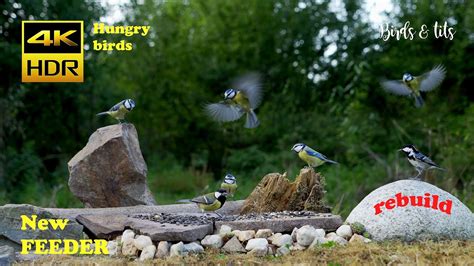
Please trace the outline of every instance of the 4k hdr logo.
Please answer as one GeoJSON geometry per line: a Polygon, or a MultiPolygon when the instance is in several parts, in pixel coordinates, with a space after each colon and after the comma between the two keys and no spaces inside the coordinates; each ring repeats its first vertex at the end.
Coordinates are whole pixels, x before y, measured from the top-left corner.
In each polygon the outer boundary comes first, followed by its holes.
{"type": "Polygon", "coordinates": [[[83,21],[22,21],[22,82],[84,82],[84,63],[83,40],[83,21]]]}

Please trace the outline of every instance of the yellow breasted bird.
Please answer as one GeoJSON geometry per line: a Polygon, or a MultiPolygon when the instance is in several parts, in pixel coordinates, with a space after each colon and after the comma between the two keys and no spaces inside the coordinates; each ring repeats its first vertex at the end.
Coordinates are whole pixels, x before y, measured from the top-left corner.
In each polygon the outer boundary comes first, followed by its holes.
{"type": "Polygon", "coordinates": [[[193,198],[194,199],[187,199],[179,200],[180,203],[191,202],[196,203],[203,213],[205,211],[210,211],[214,212],[219,209],[222,208],[226,200],[227,192],[227,191],[223,189],[219,189],[218,191],[193,198]]]}
{"type": "Polygon", "coordinates": [[[381,82],[382,87],[387,91],[397,95],[407,96],[415,98],[415,107],[421,107],[424,103],[423,99],[421,95],[420,91],[426,92],[430,91],[434,89],[440,85],[444,79],[446,74],[446,70],[444,66],[438,65],[428,72],[420,76],[413,76],[409,73],[404,73],[402,80],[385,80],[381,82]]]}
{"type": "Polygon", "coordinates": [[[301,159],[307,163],[309,167],[317,167],[325,163],[329,163],[336,164],[338,163],[329,159],[324,155],[314,150],[306,145],[302,143],[296,143],[291,150],[295,151],[301,159]]]}
{"type": "Polygon", "coordinates": [[[221,184],[220,188],[226,190],[228,194],[229,197],[233,197],[235,192],[237,188],[236,177],[231,174],[227,174],[224,179],[224,180],[221,184]]]}
{"type": "Polygon", "coordinates": [[[224,101],[217,103],[208,104],[205,108],[206,113],[213,119],[220,122],[226,122],[238,120],[240,118],[245,114],[246,116],[245,128],[256,128],[260,123],[254,111],[261,103],[262,96],[260,76],[255,73],[251,73],[236,79],[233,83],[233,88],[227,89],[224,94],[224,101]]]}
{"type": "Polygon", "coordinates": [[[105,115],[109,115],[114,118],[118,120],[120,124],[124,119],[126,114],[132,110],[135,106],[135,102],[131,99],[125,99],[115,105],[108,111],[102,112],[97,114],[97,116],[105,115]]]}

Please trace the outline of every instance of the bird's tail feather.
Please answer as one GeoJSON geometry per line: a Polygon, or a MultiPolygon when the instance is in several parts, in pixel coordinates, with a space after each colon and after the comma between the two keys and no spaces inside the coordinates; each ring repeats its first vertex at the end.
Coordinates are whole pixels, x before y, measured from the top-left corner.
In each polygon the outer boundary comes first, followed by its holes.
{"type": "Polygon", "coordinates": [[[424,103],[424,101],[421,95],[415,95],[415,106],[418,108],[422,107],[424,103]]]}
{"type": "Polygon", "coordinates": [[[108,113],[108,111],[104,112],[101,112],[95,115],[98,116],[107,115],[108,113]]]}
{"type": "Polygon", "coordinates": [[[247,112],[245,127],[248,128],[253,128],[257,127],[260,123],[254,111],[253,110],[249,110],[251,111],[247,112]]]}
{"type": "Polygon", "coordinates": [[[191,199],[180,199],[182,200],[178,200],[175,202],[182,203],[191,203],[192,202],[191,199]]]}
{"type": "Polygon", "coordinates": [[[326,162],[334,164],[340,164],[338,162],[327,159],[326,158],[326,162]]]}

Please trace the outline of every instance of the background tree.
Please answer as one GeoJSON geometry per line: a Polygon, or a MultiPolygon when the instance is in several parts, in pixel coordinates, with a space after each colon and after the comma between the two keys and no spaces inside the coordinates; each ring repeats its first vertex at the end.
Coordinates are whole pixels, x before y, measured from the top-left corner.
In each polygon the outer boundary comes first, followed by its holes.
{"type": "MultiPolygon", "coordinates": [[[[49,192],[53,184],[64,184],[67,176],[66,161],[86,143],[88,137],[96,128],[113,121],[94,118],[94,114],[125,98],[135,98],[138,107],[128,117],[138,129],[142,150],[149,167],[149,180],[158,202],[164,203],[212,189],[228,170],[238,177],[240,186],[236,198],[245,198],[265,173],[286,171],[294,178],[303,164],[290,149],[295,142],[304,142],[341,163],[337,166],[324,166],[318,169],[326,178],[327,199],[341,214],[346,214],[370,191],[383,184],[412,175],[414,170],[396,150],[411,142],[449,171],[428,173],[427,180],[457,196],[472,208],[473,204],[474,145],[474,94],[468,89],[473,80],[473,4],[465,1],[393,1],[395,11],[387,15],[394,26],[401,27],[408,20],[417,31],[423,23],[430,27],[436,22],[447,22],[457,30],[454,39],[434,38],[433,33],[426,39],[384,41],[379,38],[378,27],[368,19],[367,11],[358,1],[350,0],[332,2],[283,0],[261,1],[149,1],[142,3],[132,1],[122,9],[126,18],[115,24],[134,25],[151,25],[148,36],[87,36],[86,44],[95,39],[116,42],[123,40],[134,43],[134,50],[127,52],[86,52],[86,83],[71,85],[41,84],[43,85],[19,84],[19,21],[13,19],[15,37],[2,35],[2,72],[12,80],[2,85],[2,108],[8,111],[1,132],[15,160],[8,160],[5,177],[7,188],[14,192],[3,195],[4,202],[20,202],[40,197],[37,190],[27,199],[12,196],[32,188],[49,192]],[[219,124],[210,120],[203,112],[203,104],[220,100],[233,78],[250,71],[258,71],[263,75],[265,95],[262,106],[256,110],[262,125],[254,130],[245,129],[242,122],[219,124]],[[448,68],[447,77],[439,89],[425,96],[426,104],[422,109],[414,108],[412,100],[388,94],[379,85],[380,78],[398,79],[407,71],[417,74],[424,73],[440,62],[448,68]],[[30,185],[40,179],[46,184],[30,185]]],[[[92,2],[81,4],[73,3],[64,8],[48,8],[45,17],[85,19],[88,28],[103,15],[103,9],[92,2]]],[[[54,203],[63,206],[72,204],[67,187],[62,187],[54,203]]],[[[38,15],[45,8],[25,1],[21,6],[35,6],[38,15]]],[[[13,3],[8,2],[1,10],[14,10],[13,3]]],[[[57,1],[45,1],[47,7],[59,5],[57,1]]],[[[3,12],[3,23],[11,17],[3,12]]]]}

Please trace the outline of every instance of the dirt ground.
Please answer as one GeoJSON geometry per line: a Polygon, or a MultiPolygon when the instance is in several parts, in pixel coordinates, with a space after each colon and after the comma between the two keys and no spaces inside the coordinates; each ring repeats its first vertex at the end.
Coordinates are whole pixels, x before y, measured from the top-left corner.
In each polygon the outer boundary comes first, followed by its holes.
{"type": "Polygon", "coordinates": [[[283,257],[268,256],[264,257],[255,257],[243,254],[239,255],[232,255],[220,253],[216,251],[208,251],[204,254],[188,256],[181,258],[156,259],[152,261],[142,262],[135,261],[131,258],[111,258],[103,256],[47,256],[34,261],[17,263],[20,265],[61,265],[65,264],[70,265],[188,265],[270,265],[278,264],[283,265],[474,265],[474,241],[457,241],[435,242],[430,241],[408,244],[393,242],[362,244],[354,244],[325,248],[321,247],[315,250],[295,251],[288,255],[283,257]]]}

